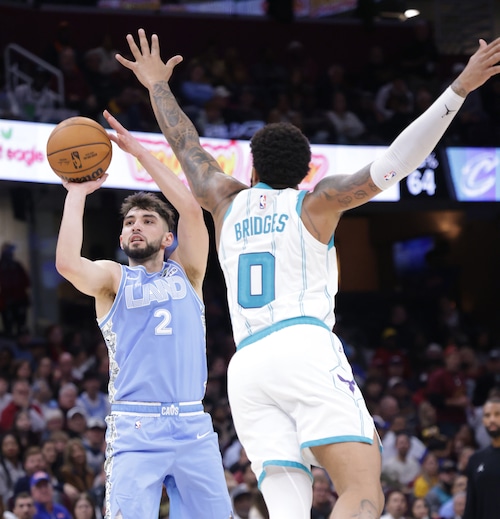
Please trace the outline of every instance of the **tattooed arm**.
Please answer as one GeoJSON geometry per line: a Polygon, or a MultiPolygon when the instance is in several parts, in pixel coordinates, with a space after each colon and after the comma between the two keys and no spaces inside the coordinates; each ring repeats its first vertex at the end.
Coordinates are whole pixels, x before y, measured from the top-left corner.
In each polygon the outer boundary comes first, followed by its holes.
{"type": "Polygon", "coordinates": [[[124,66],[133,71],[141,83],[148,89],[156,118],[163,133],[180,163],[195,197],[202,207],[211,212],[217,223],[221,221],[226,209],[236,194],[247,186],[225,174],[216,160],[201,146],[198,134],[193,124],[179,106],[170,89],[168,82],[175,66],[182,61],[182,56],[174,56],[165,63],[161,60],[158,37],[153,33],[150,46],[144,30],[138,29],[139,47],[131,34],[127,35],[127,42],[136,61],[131,61],[118,54],[115,58],[124,66]]]}

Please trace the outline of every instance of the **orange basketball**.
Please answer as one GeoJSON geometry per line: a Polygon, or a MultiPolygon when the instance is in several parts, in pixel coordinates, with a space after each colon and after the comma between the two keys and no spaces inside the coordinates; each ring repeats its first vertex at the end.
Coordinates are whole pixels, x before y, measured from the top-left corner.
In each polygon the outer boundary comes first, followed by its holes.
{"type": "Polygon", "coordinates": [[[112,144],[104,128],[97,122],[89,118],[77,116],[65,120],[58,124],[51,133],[47,142],[47,158],[51,167],[58,176],[64,180],[72,182],[83,182],[100,178],[106,172],[112,157],[112,144]]]}

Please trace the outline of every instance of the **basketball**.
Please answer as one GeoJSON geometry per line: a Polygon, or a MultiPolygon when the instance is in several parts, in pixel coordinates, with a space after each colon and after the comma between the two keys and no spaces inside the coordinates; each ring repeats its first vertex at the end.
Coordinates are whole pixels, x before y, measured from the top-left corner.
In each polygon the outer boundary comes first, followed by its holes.
{"type": "Polygon", "coordinates": [[[112,157],[112,144],[104,128],[97,122],[89,118],[78,116],[63,120],[54,128],[47,141],[47,158],[50,166],[57,175],[64,180],[72,182],[84,182],[98,179],[106,172],[112,157]]]}

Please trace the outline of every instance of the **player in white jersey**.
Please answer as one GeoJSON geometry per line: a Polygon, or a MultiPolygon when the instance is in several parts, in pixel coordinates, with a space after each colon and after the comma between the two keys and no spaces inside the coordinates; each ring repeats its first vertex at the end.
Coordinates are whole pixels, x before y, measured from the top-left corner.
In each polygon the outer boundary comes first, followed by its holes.
{"type": "Polygon", "coordinates": [[[64,183],[67,193],[56,252],[57,270],[80,291],[94,297],[98,322],[106,342],[110,359],[109,395],[112,411],[106,419],[106,519],[158,518],[163,483],[170,499],[170,518],[175,519],[207,518],[212,519],[228,519],[233,516],[217,438],[210,415],[204,412],[202,403],[207,377],[204,306],[202,300],[202,286],[208,257],[208,234],[200,206],[176,175],[151,154],[109,113],[105,111],[105,117],[118,134],[109,136],[120,148],[136,157],[150,174],[166,197],[178,211],[177,233],[178,245],[165,262],[165,249],[173,244],[175,219],[173,209],[152,193],[136,193],[126,198],[122,205],[123,225],[119,243],[129,259],[129,267],[108,260],[91,261],[81,256],[83,237],[83,216],[86,197],[102,185],[106,177],[83,183],[64,183]]]}
{"type": "Polygon", "coordinates": [[[158,37],[153,34],[150,44],[143,29],[139,29],[139,47],[131,34],[126,36],[135,61],[117,55],[117,59],[134,73],[148,90],[159,125],[180,162],[196,198],[213,215],[220,261],[225,275],[232,323],[237,347],[228,371],[228,391],[237,433],[250,459],[272,519],[305,519],[309,517],[312,499],[310,464],[319,464],[328,471],[339,497],[330,518],[375,519],[384,508],[380,481],[380,453],[378,437],[339,340],[332,332],[337,275],[333,236],[342,213],[366,202],[416,169],[436,145],[468,94],[500,71],[500,38],[489,44],[482,40],[461,74],[433,105],[404,131],[380,158],[353,175],[331,175],[320,181],[311,193],[300,192],[297,187],[307,175],[311,156],[309,142],[298,129],[288,124],[271,124],[258,131],[251,140],[253,163],[251,188],[226,175],[218,163],[201,145],[194,126],[178,105],[168,84],[174,67],[183,59],[176,55],[165,63],[161,60],[158,37]]]}

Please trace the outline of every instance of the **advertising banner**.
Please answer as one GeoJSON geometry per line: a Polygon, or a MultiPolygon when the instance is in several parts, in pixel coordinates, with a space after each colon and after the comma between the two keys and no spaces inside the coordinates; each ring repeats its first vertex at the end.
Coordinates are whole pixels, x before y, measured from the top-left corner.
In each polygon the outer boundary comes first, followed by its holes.
{"type": "MultiPolygon", "coordinates": [[[[0,180],[5,180],[40,183],[60,183],[59,179],[49,166],[46,156],[46,142],[55,125],[6,120],[0,120],[0,180]]],[[[312,157],[309,173],[299,188],[311,191],[317,183],[327,175],[338,174],[351,174],[357,171],[383,153],[386,148],[378,146],[352,146],[312,145],[312,157]]],[[[248,141],[202,138],[201,142],[204,148],[215,157],[224,172],[249,186],[252,165],[249,145],[248,141]]],[[[137,160],[113,144],[113,157],[108,170],[109,177],[103,187],[124,189],[157,191],[158,189],[152,179],[137,160]]],[[[132,132],[135,137],[162,162],[172,169],[187,186],[187,181],[178,161],[162,134],[136,132],[132,132]]],[[[374,200],[394,202],[399,200],[400,196],[399,184],[377,195],[374,200]]]]}

